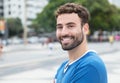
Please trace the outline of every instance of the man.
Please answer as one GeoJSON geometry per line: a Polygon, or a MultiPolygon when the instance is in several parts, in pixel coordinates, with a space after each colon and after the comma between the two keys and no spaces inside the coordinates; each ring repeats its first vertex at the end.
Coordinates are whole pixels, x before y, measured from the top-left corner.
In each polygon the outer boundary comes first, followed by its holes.
{"type": "Polygon", "coordinates": [[[60,6],[56,12],[56,22],[57,20],[56,29],[56,35],[58,40],[62,46],[63,49],[68,51],[69,58],[67,61],[63,62],[61,66],[59,68],[55,76],[55,83],[107,83],[107,75],[105,66],[103,62],[99,57],[96,52],[88,50],[87,40],[86,35],[88,34],[89,30],[89,26],[88,22],[89,18],[89,13],[86,8],[78,4],[72,3],[67,3],[67,4],[60,6]]]}

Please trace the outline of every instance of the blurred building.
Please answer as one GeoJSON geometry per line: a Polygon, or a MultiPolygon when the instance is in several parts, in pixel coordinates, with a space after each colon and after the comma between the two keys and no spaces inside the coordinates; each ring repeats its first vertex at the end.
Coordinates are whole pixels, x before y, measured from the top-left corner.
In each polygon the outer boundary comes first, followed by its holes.
{"type": "Polygon", "coordinates": [[[41,12],[45,6],[46,5],[48,4],[48,0],[28,0],[27,3],[27,16],[28,20],[27,18],[27,24],[31,24],[31,20],[35,19],[37,16],[37,14],[41,12]]]}
{"type": "Polygon", "coordinates": [[[0,18],[4,17],[4,12],[3,14],[4,8],[4,4],[3,6],[4,0],[0,0],[0,18]]]}
{"type": "MultiPolygon", "coordinates": [[[[23,26],[24,24],[25,22],[26,24],[29,25],[31,24],[33,19],[35,19],[38,13],[40,13],[45,6],[46,4],[47,6],[48,0],[4,0],[4,13],[4,18],[16,18],[17,17],[21,19],[23,26]],[[25,21],[25,17],[26,19],[26,23],[25,21]]],[[[3,0],[0,0],[1,1],[3,1],[3,0]]],[[[1,6],[1,2],[0,4],[1,6]]]]}

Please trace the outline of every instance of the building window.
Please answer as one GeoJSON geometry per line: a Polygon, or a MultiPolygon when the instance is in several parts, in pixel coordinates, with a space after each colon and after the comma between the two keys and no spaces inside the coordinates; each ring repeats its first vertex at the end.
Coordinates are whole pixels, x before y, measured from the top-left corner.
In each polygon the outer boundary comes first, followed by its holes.
{"type": "Polygon", "coordinates": [[[5,15],[2,13],[4,12],[0,13],[0,17],[1,16],[5,15]]]}
{"type": "Polygon", "coordinates": [[[0,9],[3,9],[3,6],[0,6],[0,9]]]}
{"type": "Polygon", "coordinates": [[[21,8],[21,5],[18,5],[18,8],[21,8]]]}
{"type": "Polygon", "coordinates": [[[11,5],[8,5],[8,8],[11,8],[11,5]]]}
{"type": "Polygon", "coordinates": [[[9,11],[8,14],[11,15],[11,11],[9,11]]]}

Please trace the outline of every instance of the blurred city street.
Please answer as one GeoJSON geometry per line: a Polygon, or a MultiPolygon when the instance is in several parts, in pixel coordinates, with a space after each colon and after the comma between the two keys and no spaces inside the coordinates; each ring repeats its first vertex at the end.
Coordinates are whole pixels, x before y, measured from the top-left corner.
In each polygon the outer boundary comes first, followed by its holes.
{"type": "MultiPolygon", "coordinates": [[[[67,52],[63,51],[61,48],[60,44],[56,43],[54,43],[53,46],[53,50],[51,50],[50,51],[49,46],[46,45],[42,46],[41,44],[37,44],[19,45],[9,45],[4,47],[2,56],[0,58],[0,83],[53,83],[53,79],[57,69],[61,62],[67,59],[67,52]]],[[[112,45],[108,42],[99,43],[97,42],[95,43],[89,43],[89,48],[93,50],[96,50],[105,63],[108,73],[108,83],[119,83],[120,79],[119,80],[120,72],[120,65],[119,67],[120,61],[120,42],[114,42],[112,45]]]]}
{"type": "Polygon", "coordinates": [[[119,83],[120,81],[119,77],[120,75],[120,22],[120,0],[100,0],[102,1],[96,0],[67,0],[69,1],[63,0],[8,0],[0,0],[0,83],[53,83],[53,80],[57,70],[61,63],[67,59],[68,59],[67,52],[62,50],[61,46],[58,42],[56,35],[61,37],[62,41],[66,44],[69,40],[74,38],[75,34],[79,34],[78,33],[75,27],[79,26],[82,27],[81,31],[82,37],[81,35],[81,40],[84,39],[84,32],[86,30],[85,35],[87,31],[88,45],[90,50],[95,50],[99,55],[105,63],[107,69],[108,77],[108,83],[119,83]],[[82,6],[75,8],[68,6],[68,8],[60,8],[60,10],[65,9],[63,12],[59,14],[56,9],[61,5],[67,3],[68,1],[68,3],[72,2],[71,6],[74,3],[82,4],[86,8],[85,10],[83,9],[78,9],[82,7],[82,6]],[[70,16],[72,20],[70,20],[66,15],[64,19],[60,20],[59,22],[58,16],[65,13],[67,13],[69,17],[69,15],[75,15],[70,13],[78,14],[77,19],[79,15],[80,21],[79,25],[77,21],[72,19],[76,16],[70,16]],[[64,33],[61,33],[57,30],[59,30],[66,33],[68,29],[68,34],[70,33],[70,35],[65,35],[64,33]],[[86,26],[87,23],[87,27],[84,31],[84,24],[86,26]],[[69,13],[65,12],[64,11],[69,11],[69,10],[74,12],[69,12],[69,13]],[[60,21],[60,27],[58,26],[60,21]],[[73,28],[75,30],[72,32],[73,28]],[[86,10],[87,9],[87,10],[86,14],[85,12],[86,10]],[[64,26],[65,24],[65,28],[64,30],[64,26]],[[57,27],[56,25],[57,22],[57,27]]]}

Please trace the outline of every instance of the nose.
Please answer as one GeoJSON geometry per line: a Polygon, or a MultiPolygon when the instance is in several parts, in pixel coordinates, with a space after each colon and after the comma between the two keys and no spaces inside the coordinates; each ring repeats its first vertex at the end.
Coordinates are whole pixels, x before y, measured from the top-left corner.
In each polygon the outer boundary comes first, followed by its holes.
{"type": "Polygon", "coordinates": [[[64,36],[69,34],[69,29],[68,31],[67,27],[64,26],[61,32],[61,35],[64,36]]]}

